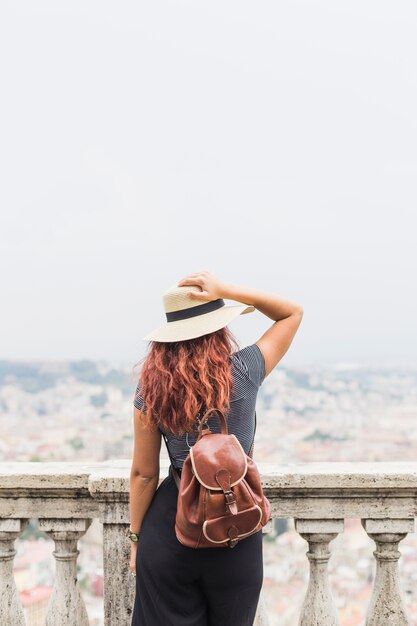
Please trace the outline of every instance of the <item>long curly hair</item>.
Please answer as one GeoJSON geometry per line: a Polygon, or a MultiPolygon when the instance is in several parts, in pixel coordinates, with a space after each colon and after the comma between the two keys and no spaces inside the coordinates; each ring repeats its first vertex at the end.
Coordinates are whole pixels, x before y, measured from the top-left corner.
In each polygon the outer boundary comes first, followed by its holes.
{"type": "Polygon", "coordinates": [[[146,426],[150,428],[161,426],[164,430],[180,436],[191,432],[195,426],[198,413],[204,404],[205,410],[216,407],[221,409],[226,413],[230,406],[230,395],[234,384],[230,356],[231,352],[239,349],[238,343],[230,329],[226,326],[214,332],[192,339],[173,342],[148,342],[151,346],[148,355],[137,363],[142,363],[138,381],[139,389],[135,396],[142,399],[142,412],[146,426]]]}

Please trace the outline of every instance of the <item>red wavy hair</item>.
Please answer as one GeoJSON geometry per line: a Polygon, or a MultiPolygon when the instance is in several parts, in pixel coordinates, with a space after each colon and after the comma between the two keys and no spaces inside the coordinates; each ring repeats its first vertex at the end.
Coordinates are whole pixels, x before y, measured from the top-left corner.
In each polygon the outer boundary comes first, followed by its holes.
{"type": "Polygon", "coordinates": [[[150,429],[161,425],[165,431],[171,432],[179,436],[191,431],[197,422],[196,418],[203,402],[206,410],[212,407],[218,407],[226,412],[230,407],[230,396],[233,386],[230,356],[234,348],[239,349],[238,343],[228,326],[197,338],[173,342],[148,342],[152,345],[149,354],[140,361],[142,365],[139,377],[139,390],[135,396],[142,399],[142,413],[145,418],[145,423],[150,429]]]}

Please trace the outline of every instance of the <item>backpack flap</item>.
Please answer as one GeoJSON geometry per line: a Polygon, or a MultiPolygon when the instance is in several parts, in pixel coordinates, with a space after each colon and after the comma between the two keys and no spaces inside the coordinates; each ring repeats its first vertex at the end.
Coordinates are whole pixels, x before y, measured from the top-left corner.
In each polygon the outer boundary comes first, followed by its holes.
{"type": "Polygon", "coordinates": [[[202,437],[194,445],[190,450],[190,454],[193,471],[198,481],[205,487],[211,490],[230,491],[231,488],[243,479],[247,471],[247,457],[237,437],[233,434],[210,433],[202,437]]]}

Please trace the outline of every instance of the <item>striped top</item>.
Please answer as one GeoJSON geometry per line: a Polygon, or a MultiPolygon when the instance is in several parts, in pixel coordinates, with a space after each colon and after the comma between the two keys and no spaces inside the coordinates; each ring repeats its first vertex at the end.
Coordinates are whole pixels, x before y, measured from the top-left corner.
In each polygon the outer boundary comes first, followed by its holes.
{"type": "MultiPolygon", "coordinates": [[[[228,425],[228,432],[236,435],[244,450],[248,455],[254,437],[255,429],[255,409],[257,393],[265,378],[265,363],[263,355],[257,344],[253,343],[231,354],[232,366],[232,374],[234,378],[234,388],[231,393],[229,411],[225,414],[228,425]]],[[[190,447],[195,443],[198,435],[197,431],[198,423],[196,420],[196,433],[185,434],[179,437],[159,427],[164,436],[175,466],[181,469],[190,447]]],[[[211,432],[221,433],[221,425],[219,417],[214,414],[207,419],[211,432]]],[[[134,401],[134,407],[142,409],[142,399],[138,397],[134,401]]],[[[140,384],[137,385],[136,394],[140,388],[140,384]]]]}

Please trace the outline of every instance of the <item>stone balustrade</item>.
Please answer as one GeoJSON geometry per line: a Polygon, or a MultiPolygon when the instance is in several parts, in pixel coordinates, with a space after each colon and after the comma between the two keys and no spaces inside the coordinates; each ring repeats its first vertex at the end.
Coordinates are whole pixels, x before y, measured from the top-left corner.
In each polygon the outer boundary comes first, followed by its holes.
{"type": "MultiPolygon", "coordinates": [[[[31,518],[39,519],[39,529],[53,539],[56,565],[54,587],[49,601],[46,626],[87,626],[89,622],[76,574],[79,538],[87,531],[93,519],[98,518],[103,526],[104,622],[106,626],[130,626],[134,600],[134,578],[130,575],[129,564],[130,544],[125,535],[129,522],[129,484],[130,460],[98,463],[0,463],[0,626],[24,626],[24,615],[13,578],[13,560],[16,553],[15,543],[31,518]]],[[[339,621],[329,584],[327,572],[331,542],[344,528],[344,518],[359,518],[366,532],[375,543],[376,571],[372,595],[366,615],[366,626],[404,626],[410,624],[404,605],[398,577],[399,544],[414,528],[417,503],[417,463],[400,462],[374,463],[334,463],[279,465],[258,464],[265,492],[271,502],[273,518],[292,518],[295,522],[295,530],[307,541],[306,564],[309,568],[309,581],[299,619],[299,626],[336,626],[339,621]]],[[[268,620],[261,594],[255,624],[267,626],[268,620]]],[[[166,476],[168,465],[161,463],[161,480],[166,476]]]]}

